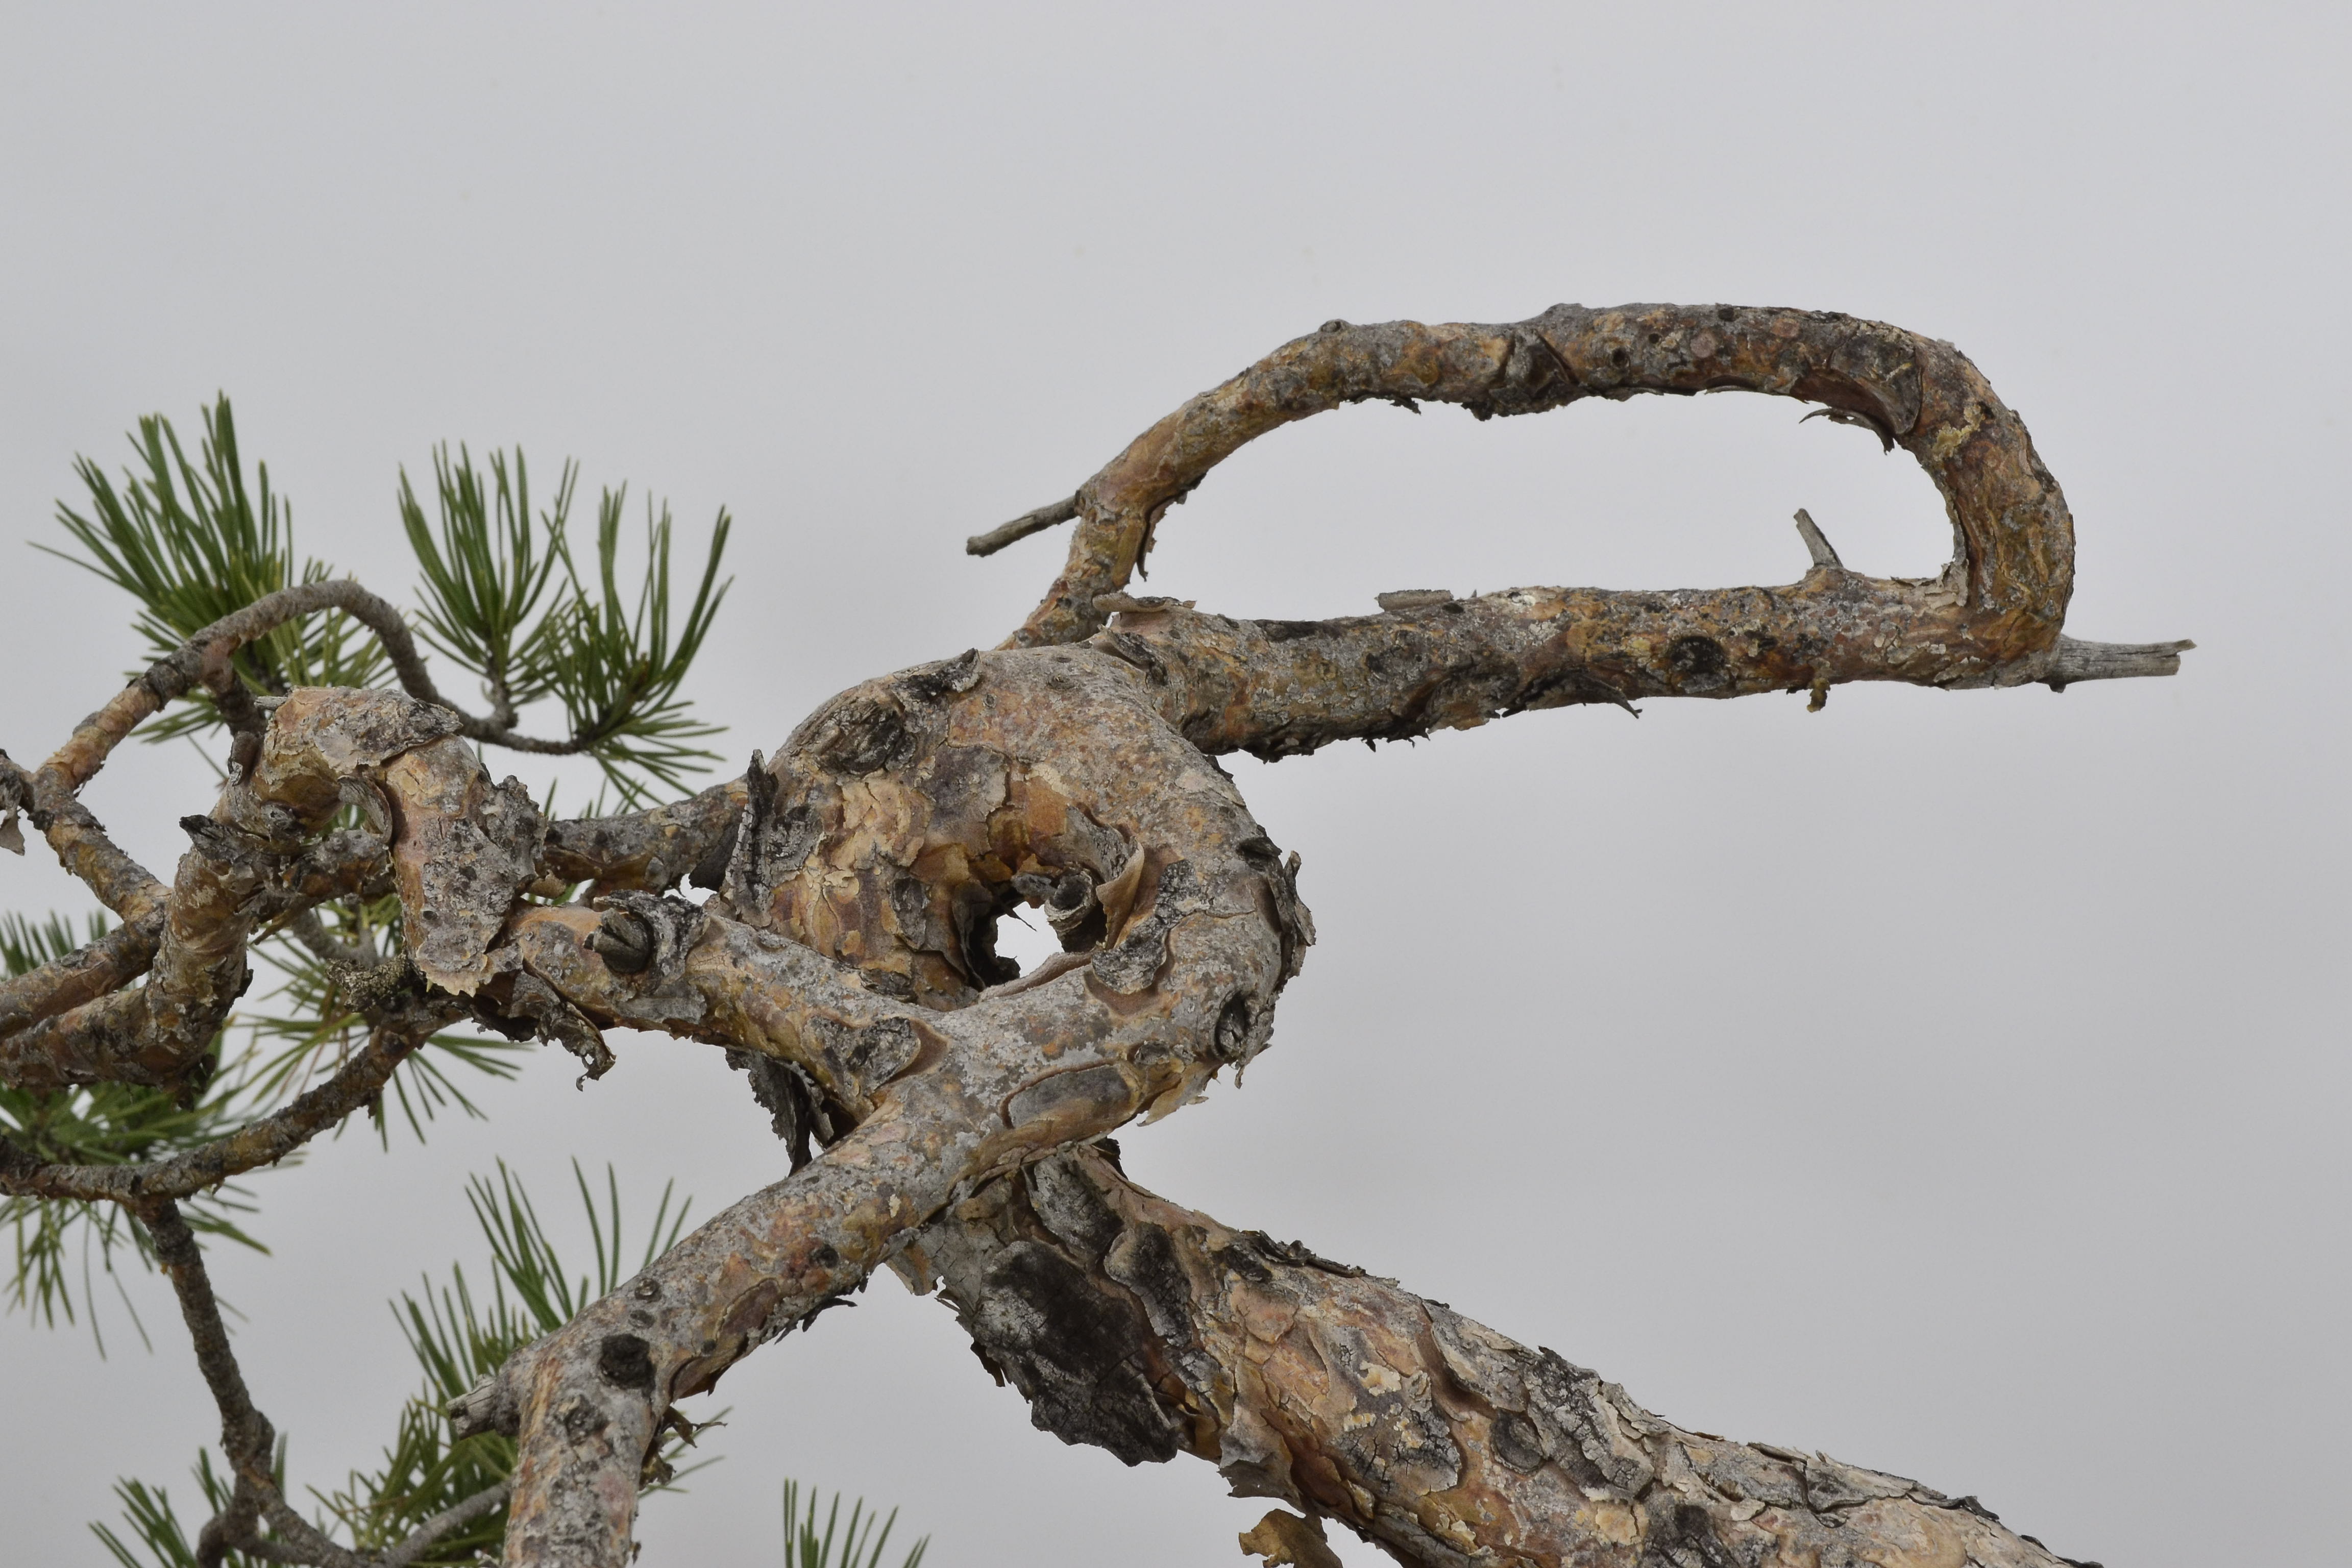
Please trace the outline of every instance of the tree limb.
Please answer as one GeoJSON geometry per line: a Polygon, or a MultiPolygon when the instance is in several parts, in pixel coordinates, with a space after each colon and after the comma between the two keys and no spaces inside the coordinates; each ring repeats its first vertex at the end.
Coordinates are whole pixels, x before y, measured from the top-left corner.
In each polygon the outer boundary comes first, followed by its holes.
{"type": "MultiPolygon", "coordinates": [[[[166,1086],[177,1082],[195,1066],[247,977],[246,943],[286,866],[301,864],[305,843],[341,804],[346,780],[366,788],[365,769],[407,757],[456,727],[445,710],[387,693],[338,693],[310,688],[285,700],[246,765],[227,782],[211,816],[182,819],[195,846],[179,863],[147,984],[92,1001],[0,1041],[0,1072],[18,1086],[41,1089],[110,1079],[166,1086]],[[327,715],[315,724],[303,718],[316,710],[327,715]]],[[[481,845],[468,845],[471,854],[448,857],[438,875],[471,882],[489,869],[481,845]]],[[[423,899],[411,906],[427,930],[426,952],[447,936],[437,929],[442,911],[423,899]]],[[[409,762],[401,787],[431,788],[433,763],[409,762]]],[[[461,742],[448,741],[470,773],[480,772],[461,742]]],[[[534,845],[537,818],[526,801],[520,809],[534,845]]],[[[413,846],[436,843],[429,831],[413,846]]]]}
{"type": "Polygon", "coordinates": [[[397,1068],[439,1026],[460,1014],[446,1005],[409,1008],[376,1023],[364,1046],[325,1081],[306,1091],[272,1114],[259,1118],[228,1134],[164,1161],[117,1165],[45,1164],[5,1137],[0,1137],[0,1193],[45,1199],[117,1202],[131,1207],[158,1199],[181,1199],[263,1165],[273,1164],[375,1099],[397,1068]]]}
{"type": "MultiPolygon", "coordinates": [[[[1599,310],[1563,305],[1513,326],[1329,323],[1166,416],[1078,490],[1078,522],[1065,570],[1008,647],[1075,642],[1094,635],[1148,552],[1159,519],[1235,449],[1276,426],[1343,404],[1381,398],[1460,403],[1479,417],[1538,412],[1585,398],[1742,389],[1810,400],[1910,451],[1942,493],[1955,529],[1955,559],[1938,579],[1870,580],[1820,563],[1795,589],[1606,596],[1632,636],[1639,604],[1665,601],[1665,640],[1644,651],[1627,640],[1617,648],[1664,689],[1681,690],[1695,678],[1706,695],[1862,679],[1909,679],[1949,688],[2051,679],[2073,575],[2073,525],[2058,487],[2036,455],[2024,426],[1965,357],[1942,342],[1836,312],[1715,307],[1634,306],[1599,310]]],[[[2158,660],[2101,660],[2108,673],[2165,673],[2158,660]]]]}
{"type": "Polygon", "coordinates": [[[174,1289],[203,1373],[222,1418],[222,1446],[236,1480],[232,1507],[205,1526],[199,1541],[198,1563],[217,1568],[228,1549],[253,1550],[257,1516],[267,1519],[290,1551],[278,1560],[316,1564],[320,1568],[368,1568],[365,1560],[332,1542],[288,1506],[278,1490],[274,1473],[275,1431],[253,1403],[223,1324],[198,1246],[173,1202],[161,1199],[139,1210],[153,1241],[156,1255],[174,1289]]]}
{"type": "Polygon", "coordinates": [[[966,542],[966,552],[978,558],[992,554],[1026,537],[1071,520],[1078,514],[1078,499],[1073,496],[1033,510],[995,528],[970,537],[966,542]]]}
{"type": "MultiPolygon", "coordinates": [[[[775,1062],[800,1098],[785,1121],[827,1145],[783,1181],[737,1204],[457,1404],[459,1428],[518,1434],[509,1563],[625,1563],[639,1483],[671,1407],[895,1258],[920,1281],[940,1271],[982,1351],[1029,1394],[1043,1424],[1134,1459],[1203,1452],[1240,1485],[1348,1521],[1419,1563],[1564,1557],[1648,1567],[1840,1561],[2047,1565],[1967,1502],[1824,1459],[1684,1433],[1549,1352],[1532,1352],[1392,1286],[1160,1203],[1074,1145],[1174,1109],[1267,1044],[1276,1001],[1314,935],[1295,876],[1207,752],[1293,753],[1344,738],[1395,738],[1559,703],[1807,689],[1863,679],[1965,688],[2171,672],[2182,644],[2110,647],[2063,637],[2073,567],[2071,519],[2021,425],[1949,345],[1828,312],[1562,306],[1516,327],[1329,324],[1162,420],[1061,507],[1017,521],[1020,531],[1076,513],[1068,567],[1012,643],[866,682],[825,704],[744,779],[660,810],[549,828],[515,781],[494,786],[468,740],[551,750],[443,704],[416,664],[409,693],[299,690],[278,702],[179,868],[145,988],[87,1002],[0,1037],[6,1053],[47,1029],[84,1055],[37,1058],[26,1071],[169,1074],[230,990],[272,873],[346,799],[386,822],[405,952],[441,1005],[562,1043],[604,1072],[607,1027],[658,1028],[775,1062]],[[1345,401],[1438,398],[1487,417],[1578,400],[1727,387],[1799,396],[1913,452],[1948,500],[1957,555],[1936,580],[1874,580],[1846,571],[1817,528],[1804,531],[1811,569],[1789,587],[1649,594],[1533,588],[1458,601],[1443,589],[1381,595],[1380,616],[1247,623],[1125,593],[1164,510],[1256,434],[1345,401]],[[1024,976],[993,952],[994,921],[1021,902],[1045,906],[1066,952],[1024,976]],[[550,909],[522,895],[589,880],[595,904],[550,909]],[[703,909],[658,895],[688,873],[718,893],[703,909]]],[[[55,845],[68,800],[132,724],[195,679],[226,680],[227,633],[164,661],[92,719],[30,784],[55,845]]],[[[251,1402],[206,1368],[247,1457],[215,1544],[268,1517],[288,1538],[257,1552],[312,1552],[253,1453],[251,1402]]],[[[206,1152],[215,1171],[299,1143],[396,1049],[379,1030],[371,1064],[206,1152]]],[[[0,1180],[76,1196],[105,1184],[0,1147],[0,1180]]],[[[25,993],[26,1011],[81,983],[62,971],[25,993]]],[[[209,1287],[182,1301],[204,1348],[209,1287]]],[[[104,873],[101,834],[73,849],[104,873]]]]}
{"type": "Polygon", "coordinates": [[[683,800],[650,809],[605,817],[551,821],[538,867],[544,876],[562,884],[588,883],[591,896],[623,890],[667,891],[717,855],[717,868],[701,885],[715,888],[731,847],[734,826],[747,797],[747,783],[738,778],[707,789],[683,800]]]}
{"type": "Polygon", "coordinates": [[[1076,1149],[993,1184],[924,1229],[894,1265],[919,1290],[938,1282],[986,1365],[1030,1401],[1034,1425],[1070,1442],[1105,1447],[1131,1465],[1189,1452],[1214,1462],[1236,1495],[1275,1498],[1346,1525],[1409,1563],[1442,1568],[1496,1563],[1572,1563],[1622,1568],[1813,1568],[1832,1563],[2051,1568],[2065,1561],[2010,1531],[1977,1501],[1811,1454],[1691,1432],[1653,1415],[1596,1373],[1517,1342],[1388,1281],[1181,1208],[1128,1183],[1108,1150],[1076,1149]]]}

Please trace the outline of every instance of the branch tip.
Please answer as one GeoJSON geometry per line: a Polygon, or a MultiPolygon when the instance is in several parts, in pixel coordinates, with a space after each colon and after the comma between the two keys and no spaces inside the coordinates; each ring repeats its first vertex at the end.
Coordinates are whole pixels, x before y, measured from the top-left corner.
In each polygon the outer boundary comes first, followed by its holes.
{"type": "Polygon", "coordinates": [[[1843,571],[1843,562],[1806,509],[1799,508],[1794,514],[1795,526],[1806,544],[1813,567],[1843,571]]]}
{"type": "Polygon", "coordinates": [[[2077,639],[2061,635],[2048,668],[2037,678],[2058,692],[2075,681],[2148,677],[2168,677],[2179,673],[2179,655],[2197,647],[2190,639],[2143,644],[2100,643],[2077,639]]]}
{"type": "Polygon", "coordinates": [[[995,528],[969,537],[964,547],[968,554],[977,557],[988,556],[1026,537],[1074,519],[1079,510],[1076,493],[1068,498],[1034,509],[995,528]]]}

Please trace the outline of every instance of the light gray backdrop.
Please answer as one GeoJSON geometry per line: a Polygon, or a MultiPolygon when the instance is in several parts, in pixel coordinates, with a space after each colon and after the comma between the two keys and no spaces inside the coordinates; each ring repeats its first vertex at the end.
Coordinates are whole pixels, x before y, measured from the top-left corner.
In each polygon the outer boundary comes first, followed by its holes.
{"type": "MultiPolygon", "coordinates": [[[[119,462],[132,418],[231,392],[311,552],[404,597],[393,485],[444,439],[507,444],[671,497],[690,536],[734,509],[736,588],[694,689],[739,762],[851,680],[1000,638],[1055,572],[1059,535],[972,563],[963,534],[1066,491],[1178,402],[1326,318],[1514,321],[1557,301],[1718,300],[1842,309],[1957,341],[2027,419],[2079,521],[2078,636],[2200,640],[2179,679],[2005,693],[1842,688],[1820,715],[1793,697],[1542,713],[1420,744],[1234,770],[1272,835],[1299,851],[1323,938],[1248,1083],[1126,1142],[1140,1180],[1233,1222],[1302,1237],[1602,1371],[1680,1422],[1830,1453],[1974,1494],[2061,1552],[2123,1566],[2340,1562],[2345,1432],[2345,16],[2306,6],[72,6],[0,12],[0,746],[38,757],[137,660],[123,598],[32,551],[80,452],[119,462]]],[[[1686,586],[1794,580],[1801,505],[1862,569],[1930,574],[1948,550],[1937,498],[1908,459],[1773,399],[1596,405],[1507,423],[1361,406],[1283,432],[1235,458],[1167,522],[1150,587],[1239,615],[1332,616],[1397,586],[1686,586]]],[[[782,1170],[760,1113],[709,1048],[631,1037],[611,1079],[574,1094],[569,1059],[543,1059],[424,1147],[352,1135],[257,1183],[271,1258],[221,1257],[255,1387],[311,1484],[373,1459],[414,1376],[384,1300],[478,1250],[461,1184],[502,1153],[560,1210],[572,1155],[647,1194],[674,1173],[707,1214],[782,1170]]],[[[1034,1432],[940,1310],[890,1282],[730,1374],[721,1464],[644,1515],[647,1565],[774,1561],[781,1476],[899,1504],[944,1564],[1226,1562],[1256,1513],[1194,1460],[1136,1471],[1034,1432]]],[[[114,1311],[106,1362],[81,1333],[0,1321],[0,1493],[12,1563],[90,1562],[115,1474],[184,1480],[214,1421],[163,1290],[134,1280],[154,1352],[114,1311]]],[[[166,868],[210,786],[187,749],[130,746],[88,795],[132,851],[166,868]]],[[[86,908],[39,848],[0,865],[0,905],[86,908]]]]}

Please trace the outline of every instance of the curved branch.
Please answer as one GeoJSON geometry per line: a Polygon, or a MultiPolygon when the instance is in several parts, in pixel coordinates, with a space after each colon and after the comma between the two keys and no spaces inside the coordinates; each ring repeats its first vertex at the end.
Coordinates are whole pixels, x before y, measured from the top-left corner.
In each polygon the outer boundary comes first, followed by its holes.
{"type": "Polygon", "coordinates": [[[0,752],[0,822],[11,824],[18,808],[42,832],[65,869],[89,887],[100,901],[129,925],[159,915],[169,890],[152,873],[114,845],[99,820],[46,770],[29,773],[0,752]]]}
{"type": "Polygon", "coordinates": [[[0,1038],[5,1038],[53,1016],[120,989],[145,972],[152,961],[163,923],[160,909],[110,931],[81,948],[0,984],[0,1038]]]}
{"type": "MultiPolygon", "coordinates": [[[[0,1037],[13,1033],[89,997],[119,988],[147,970],[162,933],[164,910],[159,907],[131,923],[115,927],[84,947],[0,984],[0,1037]]],[[[383,890],[388,868],[388,845],[364,829],[346,829],[329,834],[299,856],[275,868],[270,882],[257,896],[251,913],[257,923],[266,923],[333,899],[354,894],[372,897],[383,890]]]]}
{"type": "Polygon", "coordinates": [[[383,1021],[372,1030],[365,1046],[331,1077],[275,1112],[186,1152],[155,1163],[102,1166],[45,1163],[6,1138],[0,1138],[0,1192],[44,1200],[112,1201],[134,1207],[159,1199],[180,1199],[262,1166],[273,1164],[375,1099],[398,1068],[438,1026],[461,1014],[445,1007],[383,1021]]]}
{"type": "Polygon", "coordinates": [[[342,609],[376,633],[410,694],[443,706],[398,611],[348,579],[300,584],[270,594],[200,630],[173,653],[156,662],[78,725],[64,745],[29,774],[0,754],[0,818],[19,805],[47,838],[59,861],[129,925],[159,910],[169,894],[162,883],[112,844],[95,817],[76,798],[114,750],[141,722],[199,683],[218,696],[240,689],[228,659],[238,648],[293,619],[325,609],[342,609]]]}
{"type": "Polygon", "coordinates": [[[338,579],[305,584],[274,592],[195,632],[179,649],[159,660],[79,725],[71,737],[40,769],[37,778],[68,795],[78,793],[100,768],[111,752],[142,721],[199,683],[218,695],[236,681],[228,659],[238,648],[295,619],[328,609],[341,609],[377,635],[404,689],[415,698],[458,711],[437,693],[403,617],[395,608],[350,579],[338,579]]]}
{"type": "Polygon", "coordinates": [[[1270,1497],[1346,1524],[1407,1563],[1442,1568],[1489,1562],[1810,1568],[1827,1563],[1975,1563],[1986,1568],[2054,1568],[2065,1561],[2006,1528],[1973,1498],[1954,1499],[1919,1483],[1770,1445],[1746,1445],[1678,1427],[1637,1406],[1621,1388],[1548,1351],[1530,1350],[1433,1301],[1260,1233],[1237,1231],[1134,1187],[1118,1172],[1114,1151],[1076,1149],[996,1183],[924,1229],[895,1265],[919,1291],[939,1282],[987,1366],[1030,1401],[1034,1424],[1067,1441],[1105,1447],[1130,1464],[1190,1452],[1214,1462],[1237,1495],[1270,1497]]]}
{"type": "MultiPolygon", "coordinates": [[[[1507,326],[1328,323],[1162,419],[1078,491],[1078,527],[1063,574],[1008,646],[1068,643],[1095,634],[1148,551],[1160,517],[1243,444],[1282,425],[1349,402],[1426,399],[1461,404],[1479,416],[1538,412],[1585,398],[1739,389],[1806,399],[1912,453],[1943,496],[1955,530],[1955,559],[1939,579],[1919,582],[1867,579],[1824,562],[1790,590],[1605,596],[1633,605],[1672,599],[1695,625],[1675,636],[1711,638],[1716,653],[1691,647],[1683,675],[1729,674],[1745,689],[1788,683],[1789,666],[1815,666],[1803,684],[1885,678],[1946,686],[2088,679],[2062,671],[2056,651],[2073,576],[2073,526],[2061,492],[2035,453],[2025,427],[1966,358],[1946,343],[1835,312],[1638,305],[1602,310],[1560,305],[1528,321],[1507,326]],[[1715,622],[1770,639],[1760,648],[1706,628],[1715,622]]],[[[1663,647],[1636,659],[1670,686],[1674,656],[1663,647]]],[[[2107,660],[2106,673],[2160,673],[2153,664],[2107,660]]]]}
{"type": "Polygon", "coordinates": [[[1993,666],[1969,655],[1966,631],[1944,615],[1906,616],[1890,607],[1878,584],[1835,568],[1817,567],[1791,587],[1658,593],[1528,587],[1464,599],[1426,592],[1378,615],[1315,621],[1242,621],[1165,604],[1122,611],[1086,645],[1136,667],[1170,722],[1211,754],[1243,750],[1268,759],[1310,752],[1339,740],[1402,740],[1534,710],[1658,697],[1727,698],[1773,691],[1813,691],[1853,680],[1899,680],[1947,689],[2043,680],[2058,689],[2075,680],[2175,673],[2185,643],[2122,647],[2063,638],[2047,653],[1993,666]]]}
{"type": "Polygon", "coordinates": [[[270,1546],[264,1555],[328,1568],[369,1568],[367,1561],[325,1537],[285,1502],[274,1475],[275,1429],[252,1401],[231,1346],[197,1244],[173,1202],[160,1199],[139,1211],[154,1243],[156,1255],[173,1288],[200,1365],[222,1418],[222,1446],[236,1480],[231,1507],[206,1525],[199,1537],[198,1562],[214,1566],[222,1562],[227,1550],[270,1546]],[[278,1543],[258,1542],[254,1527],[264,1517],[283,1539],[278,1543]]]}
{"type": "MultiPolygon", "coordinates": [[[[443,902],[445,929],[463,915],[478,946],[443,958],[479,979],[480,1003],[604,1063],[601,1027],[649,1026],[751,1050],[790,1063],[852,1130],[784,1182],[735,1205],[549,1340],[515,1357],[463,1417],[515,1422],[520,1436],[509,1561],[574,1563],[625,1562],[638,1474],[671,1402],[709,1387],[733,1362],[863,1279],[908,1232],[974,1184],[1052,1150],[1189,1101],[1213,1073],[1264,1047],[1276,995],[1311,936],[1286,867],[1224,777],[1159,718],[1129,668],[1097,653],[1042,650],[964,658],[863,686],[821,709],[772,769],[753,774],[723,886],[709,911],[636,892],[613,895],[604,910],[527,908],[506,916],[511,884],[486,874],[478,903],[443,902]],[[1091,952],[1010,984],[986,941],[1000,900],[1018,900],[1015,884],[1082,889],[1100,922],[1080,939],[1091,952]],[[864,976],[783,936],[804,923],[885,966],[864,976]],[[924,1001],[972,1003],[942,1014],[924,1001]]],[[[432,790],[403,786],[400,772],[440,742],[368,769],[397,797],[395,861],[433,869],[487,834],[484,795],[452,760],[432,790]]],[[[270,746],[281,750],[360,700],[345,693],[339,704],[277,714],[270,746]]]]}

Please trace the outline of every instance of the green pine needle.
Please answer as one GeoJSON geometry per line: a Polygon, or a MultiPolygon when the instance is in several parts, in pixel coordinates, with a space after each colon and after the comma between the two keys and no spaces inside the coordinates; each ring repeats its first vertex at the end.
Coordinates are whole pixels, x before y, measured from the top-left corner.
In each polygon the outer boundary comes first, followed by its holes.
{"type": "MultiPolygon", "coordinates": [[[[845,1530],[839,1517],[840,1493],[834,1494],[821,1532],[816,1522],[823,1494],[814,1489],[808,1491],[804,1511],[800,1506],[801,1489],[798,1481],[788,1479],[782,1482],[782,1510],[785,1536],[784,1568],[877,1568],[898,1512],[895,1509],[886,1517],[866,1511],[863,1498],[855,1500],[845,1530]]],[[[908,1551],[902,1568],[919,1568],[930,1542],[927,1535],[908,1551]]]]}
{"type": "MultiPolygon", "coordinates": [[[[205,434],[197,461],[190,462],[170,421],[158,414],[142,419],[131,443],[141,463],[124,471],[119,488],[94,460],[79,458],[75,468],[89,494],[87,514],[60,502],[58,519],[87,555],[35,546],[81,566],[131,594],[142,607],[134,622],[152,658],[167,656],[204,626],[289,584],[327,579],[332,569],[316,560],[295,561],[290,508],[272,490],[266,463],[248,479],[241,460],[231,405],[224,394],[204,414],[205,434]]],[[[236,652],[231,664],[248,689],[257,695],[281,694],[299,685],[372,686],[384,678],[390,666],[373,637],[338,610],[278,629],[236,652]]],[[[200,689],[143,731],[152,743],[210,729],[220,721],[212,699],[200,689]]]]}

